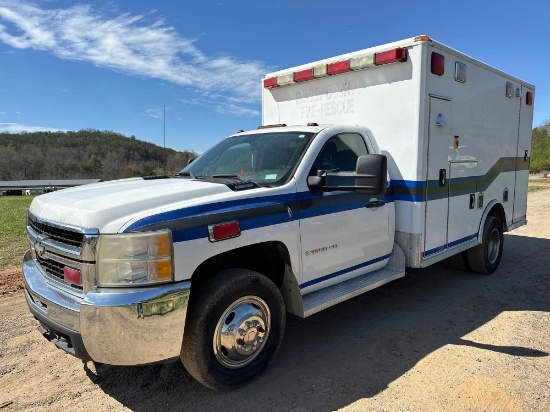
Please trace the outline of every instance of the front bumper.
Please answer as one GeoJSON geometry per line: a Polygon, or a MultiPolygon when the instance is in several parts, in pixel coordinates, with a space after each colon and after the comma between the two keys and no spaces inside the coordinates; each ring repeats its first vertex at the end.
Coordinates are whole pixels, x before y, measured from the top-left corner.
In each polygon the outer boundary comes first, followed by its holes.
{"type": "Polygon", "coordinates": [[[25,286],[25,295],[30,311],[41,323],[40,331],[59,348],[79,358],[114,365],[140,365],[178,358],[181,348],[190,290],[190,281],[143,288],[97,288],[81,296],[74,295],[46,276],[27,251],[23,261],[23,274],[25,286]]]}

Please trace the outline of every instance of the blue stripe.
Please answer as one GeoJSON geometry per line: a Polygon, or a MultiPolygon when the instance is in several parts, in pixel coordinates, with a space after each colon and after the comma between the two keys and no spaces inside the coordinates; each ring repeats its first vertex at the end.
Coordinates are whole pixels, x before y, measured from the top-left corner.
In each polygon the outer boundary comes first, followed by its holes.
{"type": "Polygon", "coordinates": [[[194,217],[217,213],[229,212],[233,211],[249,209],[283,203],[291,203],[301,199],[305,193],[310,192],[302,192],[304,193],[276,195],[262,197],[241,199],[201,205],[183,208],[158,214],[141,219],[135,222],[123,231],[129,232],[143,226],[189,217],[194,217]]]}
{"type": "Polygon", "coordinates": [[[418,188],[422,188],[426,186],[426,182],[424,181],[420,181],[400,180],[391,180],[391,185],[397,187],[418,188]]]}
{"type": "Polygon", "coordinates": [[[473,239],[478,237],[478,234],[476,233],[457,240],[449,243],[448,245],[445,245],[437,247],[425,252],[424,256],[426,257],[442,251],[446,249],[451,248],[457,245],[473,239]]]}
{"type": "MultiPolygon", "coordinates": [[[[195,206],[185,208],[166,212],[144,218],[131,224],[124,232],[130,232],[144,226],[189,217],[193,217],[244,210],[284,203],[293,203],[299,201],[319,198],[308,191],[294,194],[288,194],[235,200],[195,206]]],[[[253,226],[248,225],[248,229],[257,228],[267,226],[297,219],[301,219],[330,214],[362,208],[365,206],[365,200],[357,202],[349,202],[299,211],[294,214],[291,220],[288,214],[281,214],[275,218],[269,216],[244,220],[241,221],[241,227],[243,230],[243,222],[249,220],[258,222],[257,226],[253,226]]],[[[174,232],[179,241],[188,240],[199,238],[205,235],[192,234],[186,235],[182,233],[174,232]]],[[[393,202],[393,195],[377,197],[381,200],[385,200],[387,204],[393,202]]],[[[339,196],[339,194],[335,194],[331,196],[339,196]]],[[[194,232],[195,229],[188,229],[194,232]]]]}
{"type": "Polygon", "coordinates": [[[301,290],[302,289],[315,284],[331,279],[368,266],[373,264],[384,260],[389,258],[390,254],[385,255],[372,260],[356,265],[349,268],[345,269],[311,280],[300,285],[301,290]]]}

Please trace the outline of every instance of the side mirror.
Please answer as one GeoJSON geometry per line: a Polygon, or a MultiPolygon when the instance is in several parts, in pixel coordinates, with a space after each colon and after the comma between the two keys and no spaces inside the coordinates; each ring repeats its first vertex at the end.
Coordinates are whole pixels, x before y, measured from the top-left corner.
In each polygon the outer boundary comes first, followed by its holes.
{"type": "Polygon", "coordinates": [[[195,159],[196,158],[190,158],[188,161],[187,165],[191,164],[195,159]]]}
{"type": "Polygon", "coordinates": [[[356,165],[355,190],[358,193],[376,196],[385,194],[387,183],[387,159],[385,155],[377,154],[370,154],[358,157],[356,165]]]}
{"type": "Polygon", "coordinates": [[[307,183],[308,181],[308,186],[311,188],[321,189],[325,187],[326,185],[326,179],[327,173],[323,170],[318,170],[316,176],[308,176],[307,183]]]}

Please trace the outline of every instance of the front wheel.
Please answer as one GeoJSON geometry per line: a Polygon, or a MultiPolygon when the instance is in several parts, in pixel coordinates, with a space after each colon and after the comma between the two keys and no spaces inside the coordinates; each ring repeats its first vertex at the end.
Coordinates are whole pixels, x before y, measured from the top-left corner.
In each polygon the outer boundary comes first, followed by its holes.
{"type": "Polygon", "coordinates": [[[488,216],[485,222],[481,244],[472,248],[467,251],[467,259],[470,269],[475,272],[483,274],[492,274],[498,267],[502,256],[503,244],[503,223],[498,217],[488,216]]]}
{"type": "Polygon", "coordinates": [[[180,357],[184,365],[192,376],[205,385],[214,389],[223,390],[233,389],[247,383],[261,374],[273,359],[282,341],[286,318],[284,302],[278,288],[266,277],[256,272],[245,269],[231,269],[219,273],[201,284],[198,289],[192,291],[180,357]]]}

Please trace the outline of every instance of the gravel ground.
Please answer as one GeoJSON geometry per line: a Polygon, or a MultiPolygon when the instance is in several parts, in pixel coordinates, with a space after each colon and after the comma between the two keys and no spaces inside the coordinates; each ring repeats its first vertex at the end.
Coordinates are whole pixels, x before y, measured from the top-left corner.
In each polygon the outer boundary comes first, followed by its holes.
{"type": "MultiPolygon", "coordinates": [[[[242,389],[226,393],[218,393],[205,388],[193,380],[179,363],[139,367],[122,367],[85,365],[51,345],[36,330],[37,323],[28,312],[21,290],[0,295],[0,409],[7,411],[111,410],[156,411],[179,411],[183,410],[298,411],[416,411],[437,410],[460,411],[550,411],[550,190],[544,189],[529,194],[528,225],[505,235],[504,255],[499,270],[490,277],[452,270],[445,262],[422,270],[409,270],[404,278],[305,319],[289,316],[283,345],[276,360],[262,377],[242,389]]],[[[20,279],[19,268],[10,268],[0,273],[1,291],[17,290],[20,279]]]]}

